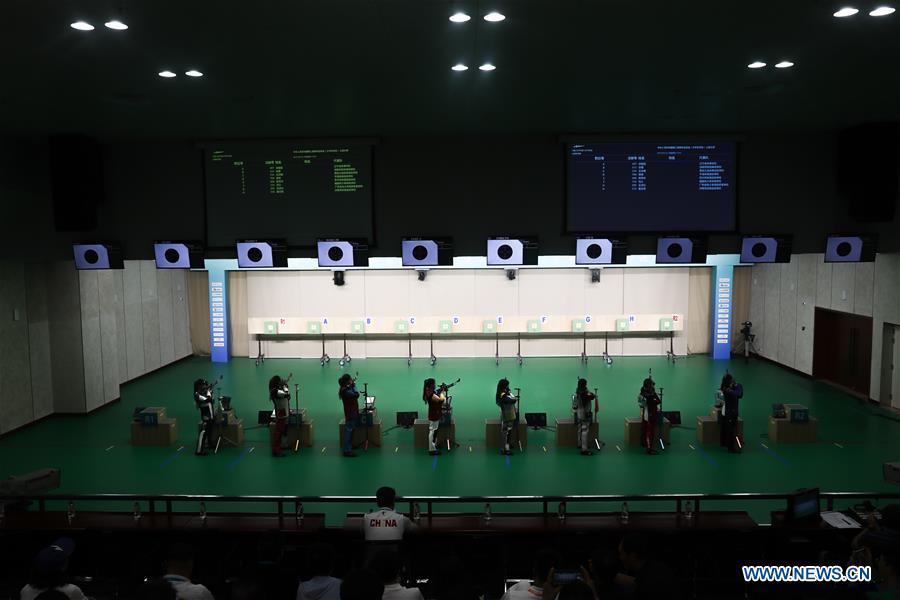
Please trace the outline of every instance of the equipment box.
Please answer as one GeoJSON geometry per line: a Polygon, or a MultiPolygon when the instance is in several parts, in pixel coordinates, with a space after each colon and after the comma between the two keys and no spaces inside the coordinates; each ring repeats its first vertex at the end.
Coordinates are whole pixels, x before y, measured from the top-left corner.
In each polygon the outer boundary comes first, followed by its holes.
{"type": "Polygon", "coordinates": [[[163,418],[159,419],[156,425],[143,425],[139,422],[131,422],[131,435],[132,445],[139,446],[167,446],[175,443],[178,437],[177,420],[173,418],[163,418]]]}
{"type": "MultiPolygon", "coordinates": [[[[573,418],[566,418],[562,419],[556,418],[556,445],[559,447],[578,447],[580,443],[580,431],[573,418]]],[[[599,438],[599,424],[596,422],[592,422],[589,427],[588,440],[588,444],[593,448],[595,439],[599,438]]]]}
{"type": "MultiPolygon", "coordinates": [[[[717,416],[697,416],[697,441],[701,444],[713,444],[717,445],[721,443],[720,436],[720,427],[717,416]]],[[[743,439],[743,420],[739,416],[736,428],[736,435],[743,439]]]]}
{"type": "MultiPolygon", "coordinates": [[[[429,420],[424,419],[416,419],[414,423],[414,447],[417,449],[428,449],[429,420]]],[[[437,432],[437,448],[446,450],[448,439],[452,447],[456,442],[456,438],[455,423],[451,421],[450,426],[441,425],[437,432]]]]}
{"type": "Polygon", "coordinates": [[[815,443],[817,438],[817,418],[811,418],[806,422],[791,422],[789,418],[780,418],[770,417],[768,427],[769,440],[775,443],[815,443]]]}
{"type": "MultiPolygon", "coordinates": [[[[376,418],[371,426],[366,426],[362,423],[354,429],[351,444],[355,448],[362,447],[367,440],[370,446],[380,447],[382,442],[382,422],[380,418],[376,418]]],[[[345,426],[345,420],[341,419],[339,423],[339,435],[338,442],[340,448],[342,446],[345,426]]]]}
{"type": "MultiPolygon", "coordinates": [[[[642,446],[641,433],[641,425],[642,421],[640,417],[625,417],[625,426],[624,441],[627,446],[642,446]]],[[[664,418],[663,421],[661,436],[664,444],[668,445],[670,442],[670,436],[671,424],[668,419],[664,418]]]]}
{"type": "MultiPolygon", "coordinates": [[[[501,424],[500,419],[485,419],[485,439],[487,448],[492,449],[499,449],[502,447],[501,442],[501,424]]],[[[527,447],[528,428],[526,422],[520,421],[518,424],[518,438],[515,429],[510,433],[510,449],[517,447],[517,439],[521,444],[522,448],[527,447]]]]}

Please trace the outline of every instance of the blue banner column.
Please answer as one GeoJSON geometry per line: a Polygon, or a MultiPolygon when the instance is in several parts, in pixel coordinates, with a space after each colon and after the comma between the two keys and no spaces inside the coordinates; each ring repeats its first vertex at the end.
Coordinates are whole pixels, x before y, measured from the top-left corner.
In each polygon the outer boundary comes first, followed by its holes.
{"type": "Polygon", "coordinates": [[[717,360],[730,359],[731,355],[732,304],[733,286],[733,265],[716,265],[714,269],[714,279],[712,303],[712,351],[713,359],[717,360]]]}
{"type": "Polygon", "coordinates": [[[226,261],[207,260],[206,265],[209,278],[210,333],[211,351],[211,361],[219,363],[228,362],[230,357],[227,297],[226,261]]]}

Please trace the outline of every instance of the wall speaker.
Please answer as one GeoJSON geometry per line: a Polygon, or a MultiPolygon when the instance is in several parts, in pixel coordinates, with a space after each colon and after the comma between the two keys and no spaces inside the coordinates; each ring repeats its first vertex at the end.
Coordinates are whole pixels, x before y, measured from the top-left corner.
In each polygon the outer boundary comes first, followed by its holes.
{"type": "Polygon", "coordinates": [[[791,256],[792,238],[788,236],[747,236],[742,239],[741,258],[741,263],[789,263],[791,256]]]}
{"type": "Polygon", "coordinates": [[[166,241],[154,243],[154,250],[156,266],[159,269],[200,269],[204,268],[204,249],[201,243],[195,242],[175,242],[166,241]]]}
{"type": "Polygon", "coordinates": [[[627,259],[627,247],[625,242],[619,240],[604,238],[583,237],[576,240],[576,265],[626,264],[627,259]]]}
{"type": "Polygon", "coordinates": [[[317,255],[319,267],[343,267],[368,266],[368,242],[361,239],[322,239],[317,241],[317,255]]]}
{"type": "Polygon", "coordinates": [[[89,231],[97,228],[97,206],[103,202],[104,190],[101,146],[97,140],[84,136],[66,135],[49,137],[51,191],[52,195],[55,229],[60,232],[75,231],[89,231]]]}
{"type": "Polygon", "coordinates": [[[287,247],[284,240],[243,240],[237,242],[238,267],[243,268],[272,268],[287,267],[287,247]]]}
{"type": "Polygon", "coordinates": [[[538,246],[535,238],[523,238],[493,237],[487,240],[487,265],[492,266],[517,266],[527,264],[537,264],[537,252],[538,246]]]}
{"type": "Polygon", "coordinates": [[[900,162],[900,123],[866,123],[843,131],[838,136],[836,180],[838,194],[848,208],[849,217],[862,222],[890,222],[894,220],[898,201],[898,166],[900,162]]]}
{"type": "Polygon", "coordinates": [[[415,238],[403,238],[402,243],[402,265],[415,267],[426,266],[452,265],[453,260],[452,253],[452,242],[450,238],[435,238],[431,239],[415,238]]]}
{"type": "Polygon", "coordinates": [[[877,239],[873,236],[831,236],[827,237],[824,261],[832,263],[837,262],[874,262],[877,249],[877,239]]]}
{"type": "Polygon", "coordinates": [[[658,239],[657,245],[656,264],[678,264],[705,263],[707,254],[706,249],[706,240],[700,238],[678,237],[664,237],[658,239]]]}
{"type": "Polygon", "coordinates": [[[83,244],[73,244],[73,250],[76,269],[83,270],[124,269],[123,255],[120,244],[116,243],[85,243],[83,244]]]}

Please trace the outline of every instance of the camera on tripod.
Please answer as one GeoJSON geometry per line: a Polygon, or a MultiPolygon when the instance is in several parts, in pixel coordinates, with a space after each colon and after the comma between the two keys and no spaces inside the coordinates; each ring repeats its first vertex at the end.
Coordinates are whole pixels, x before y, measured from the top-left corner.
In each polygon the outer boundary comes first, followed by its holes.
{"type": "Polygon", "coordinates": [[[749,342],[753,342],[756,336],[752,332],[752,327],[753,325],[751,321],[746,321],[742,323],[742,327],[740,331],[745,341],[749,342]]]}

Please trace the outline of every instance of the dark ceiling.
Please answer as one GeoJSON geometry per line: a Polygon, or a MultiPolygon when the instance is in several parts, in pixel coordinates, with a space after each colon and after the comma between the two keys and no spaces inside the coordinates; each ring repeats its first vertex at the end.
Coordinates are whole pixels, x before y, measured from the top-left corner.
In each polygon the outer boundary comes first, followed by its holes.
{"type": "Polygon", "coordinates": [[[861,122],[900,119],[900,12],[879,19],[867,16],[876,0],[854,0],[862,12],[848,20],[831,17],[838,4],[800,0],[514,0],[455,2],[432,0],[178,0],[106,1],[14,0],[6,2],[0,25],[3,83],[0,87],[0,132],[9,133],[83,132],[104,137],[211,138],[473,133],[693,132],[829,130],[861,122]],[[745,65],[758,58],[773,64],[784,57],[796,63],[795,68],[748,70],[745,65]],[[164,67],[180,73],[192,66],[207,74],[201,79],[157,77],[164,67]],[[101,25],[119,10],[130,30],[114,33],[101,25]],[[451,24],[447,17],[459,7],[474,16],[466,25],[451,24]],[[495,8],[508,16],[499,24],[486,23],[480,16],[495,8]],[[81,18],[98,26],[93,32],[74,31],[68,24],[81,18]],[[469,72],[455,73],[448,68],[457,61],[470,64],[469,72]],[[486,74],[474,68],[487,59],[498,69],[486,74]]]}

